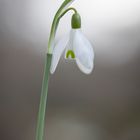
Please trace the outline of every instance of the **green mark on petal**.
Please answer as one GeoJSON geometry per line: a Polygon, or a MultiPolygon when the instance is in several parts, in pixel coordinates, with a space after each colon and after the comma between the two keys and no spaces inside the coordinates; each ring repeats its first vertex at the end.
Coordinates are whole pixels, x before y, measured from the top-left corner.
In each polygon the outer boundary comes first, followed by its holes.
{"type": "Polygon", "coordinates": [[[66,56],[66,58],[70,58],[69,57],[73,59],[75,58],[75,55],[73,51],[72,50],[68,50],[70,51],[67,51],[66,56]]]}

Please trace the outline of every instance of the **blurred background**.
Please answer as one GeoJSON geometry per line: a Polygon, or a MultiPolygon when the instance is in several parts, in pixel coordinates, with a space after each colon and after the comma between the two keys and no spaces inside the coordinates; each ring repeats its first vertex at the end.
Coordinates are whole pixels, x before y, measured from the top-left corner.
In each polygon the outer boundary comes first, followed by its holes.
{"type": "MultiPolygon", "coordinates": [[[[45,135],[47,140],[134,140],[140,140],[140,0],[75,0],[72,6],[76,7],[82,17],[82,29],[85,35],[89,38],[93,45],[95,53],[95,68],[92,74],[87,76],[80,72],[74,61],[67,61],[62,57],[60,62],[54,75],[51,75],[50,79],[46,118],[46,124],[45,135]]],[[[35,132],[38,109],[43,73],[45,54],[51,24],[54,15],[63,0],[0,0],[0,87],[0,140],[35,140],[35,132]]],[[[56,39],[57,40],[70,31],[70,18],[72,14],[70,11],[61,21],[56,39]]]]}

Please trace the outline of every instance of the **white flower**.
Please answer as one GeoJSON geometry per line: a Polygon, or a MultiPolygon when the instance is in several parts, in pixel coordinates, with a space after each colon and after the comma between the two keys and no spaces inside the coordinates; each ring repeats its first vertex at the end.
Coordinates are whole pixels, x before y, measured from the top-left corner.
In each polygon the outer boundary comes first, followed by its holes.
{"type": "Polygon", "coordinates": [[[52,57],[52,61],[50,71],[52,75],[55,71],[61,56],[65,49],[65,57],[66,59],[70,58],[71,59],[75,59],[78,66],[81,71],[86,74],[90,74],[92,72],[94,65],[94,52],[91,44],[82,33],[80,28],[78,29],[72,29],[70,33],[70,36],[66,36],[61,40],[58,42],[54,48],[52,57]]]}

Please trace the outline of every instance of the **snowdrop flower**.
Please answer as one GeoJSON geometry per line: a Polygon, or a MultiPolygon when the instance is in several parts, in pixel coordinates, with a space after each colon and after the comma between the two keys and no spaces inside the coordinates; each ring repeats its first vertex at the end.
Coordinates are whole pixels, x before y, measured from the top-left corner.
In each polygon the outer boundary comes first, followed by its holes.
{"type": "Polygon", "coordinates": [[[43,80],[42,85],[41,95],[39,108],[37,124],[36,133],[36,140],[43,140],[44,136],[45,113],[46,109],[47,97],[48,92],[49,76],[50,72],[53,74],[55,71],[61,56],[65,50],[65,58],[75,60],[79,68],[82,72],[86,74],[90,74],[92,72],[94,65],[94,52],[91,44],[87,39],[82,33],[81,28],[81,20],[80,16],[75,8],[68,8],[69,6],[74,0],[64,0],[64,1],[56,13],[53,20],[52,24],[49,38],[48,42],[48,46],[46,54],[44,72],[43,80]],[[60,19],[70,10],[72,10],[76,13],[72,15],[72,28],[68,36],[66,36],[55,45],[55,39],[57,28],[59,24],[60,19]]]}
{"type": "Polygon", "coordinates": [[[68,59],[72,59],[76,61],[77,65],[82,72],[86,74],[90,74],[92,72],[94,65],[94,53],[93,48],[91,44],[88,40],[84,35],[81,30],[81,19],[79,14],[77,13],[75,13],[72,17],[72,28],[68,36],[66,36],[58,42],[55,46],[53,50],[52,59],[52,61],[50,71],[52,75],[55,71],[61,56],[65,50],[65,58],[68,59]]]}

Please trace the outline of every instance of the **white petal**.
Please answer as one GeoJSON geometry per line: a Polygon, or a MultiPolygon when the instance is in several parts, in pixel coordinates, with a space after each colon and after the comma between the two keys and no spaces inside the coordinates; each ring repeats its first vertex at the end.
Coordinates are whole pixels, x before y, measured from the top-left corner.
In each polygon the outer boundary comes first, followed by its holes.
{"type": "Polygon", "coordinates": [[[66,47],[65,54],[65,60],[66,58],[67,60],[66,55],[69,50],[73,50],[73,44],[74,34],[72,29],[70,32],[69,40],[66,47]]]}
{"type": "Polygon", "coordinates": [[[67,45],[67,43],[69,39],[69,35],[67,35],[57,43],[53,50],[52,59],[50,71],[52,75],[55,71],[61,56],[67,45]]]}
{"type": "Polygon", "coordinates": [[[81,71],[85,73],[86,74],[90,74],[92,72],[94,63],[93,61],[94,59],[94,53],[93,48],[91,44],[82,33],[80,29],[78,30],[74,30],[75,33],[73,42],[73,46],[74,52],[76,56],[76,62],[81,71]]]}

